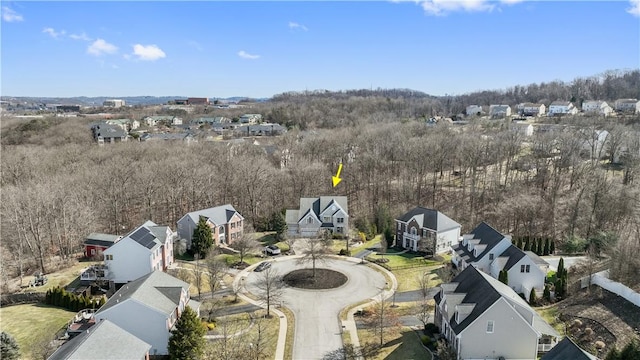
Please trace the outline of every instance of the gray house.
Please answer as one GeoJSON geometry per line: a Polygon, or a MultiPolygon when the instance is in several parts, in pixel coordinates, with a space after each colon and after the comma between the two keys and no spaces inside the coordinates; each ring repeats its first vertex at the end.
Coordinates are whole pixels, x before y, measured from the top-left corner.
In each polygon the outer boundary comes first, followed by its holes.
{"type": "Polygon", "coordinates": [[[151,345],[140,339],[108,320],[104,320],[97,323],[62,345],[46,360],[110,360],[133,359],[143,360],[148,358],[151,345]]]}
{"type": "Polygon", "coordinates": [[[450,282],[440,286],[440,290],[434,297],[436,303],[434,321],[449,344],[456,352],[459,359],[536,359],[539,352],[549,351],[555,344],[559,334],[547,323],[517,294],[509,287],[470,265],[450,282]]]}
{"type": "Polygon", "coordinates": [[[286,210],[286,221],[288,228],[288,236],[313,237],[318,235],[319,231],[325,229],[337,234],[348,234],[349,227],[348,202],[347,197],[343,196],[323,196],[315,198],[300,198],[300,209],[286,210]]]}
{"type": "Polygon", "coordinates": [[[452,246],[457,245],[460,237],[460,233],[461,225],[439,211],[422,207],[416,207],[395,220],[396,224],[396,237],[395,244],[409,250],[416,251],[421,250],[429,252],[433,254],[440,254],[450,252],[452,246]]]}
{"type": "Polygon", "coordinates": [[[187,248],[191,247],[193,233],[201,217],[205,219],[208,226],[211,228],[215,246],[225,245],[229,245],[235,240],[242,236],[244,227],[244,217],[230,204],[224,205],[188,213],[177,221],[177,232],[180,239],[185,239],[187,248]]]}

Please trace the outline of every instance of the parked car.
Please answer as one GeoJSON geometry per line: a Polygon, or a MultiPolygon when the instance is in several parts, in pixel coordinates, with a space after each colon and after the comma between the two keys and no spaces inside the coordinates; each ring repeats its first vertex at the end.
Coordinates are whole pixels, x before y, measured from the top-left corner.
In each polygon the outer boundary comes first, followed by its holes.
{"type": "Polygon", "coordinates": [[[265,247],[265,252],[268,254],[273,255],[277,255],[281,254],[281,250],[278,246],[274,245],[269,245],[265,247]]]}
{"type": "Polygon", "coordinates": [[[265,270],[271,267],[271,262],[262,262],[253,270],[256,272],[260,272],[265,270]]]}

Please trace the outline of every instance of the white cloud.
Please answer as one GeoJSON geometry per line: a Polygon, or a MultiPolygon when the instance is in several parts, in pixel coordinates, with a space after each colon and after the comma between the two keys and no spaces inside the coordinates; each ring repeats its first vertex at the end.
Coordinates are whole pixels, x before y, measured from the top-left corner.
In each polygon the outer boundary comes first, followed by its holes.
{"type": "Polygon", "coordinates": [[[243,50],[242,50],[237,53],[239,57],[246,59],[251,59],[251,60],[260,58],[260,55],[253,55],[248,53],[243,50]]]}
{"type": "Polygon", "coordinates": [[[289,22],[289,28],[292,29],[299,29],[304,31],[308,31],[308,28],[305,26],[301,24],[294,22],[289,22]]]}
{"type": "MultiPolygon", "coordinates": [[[[490,12],[496,9],[500,10],[499,5],[504,4],[511,5],[525,1],[526,0],[501,0],[497,1],[487,0],[412,0],[414,1],[408,0],[419,5],[429,15],[443,16],[455,11],[478,12],[490,12]]],[[[407,0],[392,0],[392,2],[400,3],[403,2],[407,2],[407,0]]]]}
{"type": "Polygon", "coordinates": [[[80,34],[71,34],[68,36],[72,39],[76,40],[91,41],[92,39],[87,36],[84,32],[80,34]]]}
{"type": "Polygon", "coordinates": [[[189,42],[188,40],[188,45],[199,51],[203,51],[204,49],[202,45],[196,41],[192,40],[190,40],[189,42]]]}
{"type": "Polygon", "coordinates": [[[64,30],[62,30],[58,32],[54,29],[49,27],[50,28],[44,28],[42,32],[45,33],[47,33],[49,35],[53,38],[57,38],[62,35],[65,35],[66,31],[64,30]]]}
{"type": "Polygon", "coordinates": [[[102,39],[97,39],[88,47],[87,52],[88,53],[95,56],[100,56],[106,54],[113,54],[117,52],[118,48],[114,45],[109,43],[102,39]]]}
{"type": "Polygon", "coordinates": [[[627,9],[627,12],[632,15],[638,17],[640,17],[640,0],[629,0],[631,7],[627,9]]]}
{"type": "Polygon", "coordinates": [[[3,6],[2,9],[2,19],[6,22],[20,22],[24,20],[23,16],[17,13],[13,10],[7,6],[3,6]]]}
{"type": "Polygon", "coordinates": [[[134,50],[133,55],[138,57],[138,60],[149,61],[153,61],[157,60],[161,58],[165,58],[166,56],[165,52],[155,45],[147,45],[135,44],[133,47],[134,50]]]}

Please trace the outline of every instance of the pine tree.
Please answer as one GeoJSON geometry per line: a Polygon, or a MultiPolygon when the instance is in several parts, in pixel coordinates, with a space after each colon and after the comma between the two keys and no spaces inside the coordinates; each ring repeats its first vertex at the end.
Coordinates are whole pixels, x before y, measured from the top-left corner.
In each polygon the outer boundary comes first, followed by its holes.
{"type": "Polygon", "coordinates": [[[190,307],[186,307],[176,324],[175,329],[171,330],[171,334],[169,339],[168,350],[170,358],[177,360],[187,360],[198,359],[203,355],[206,343],[204,337],[206,330],[198,318],[197,314],[190,307]]]}
{"type": "Polygon", "coordinates": [[[4,331],[0,333],[0,359],[7,360],[16,360],[20,358],[20,354],[19,347],[15,339],[9,334],[4,331]]]}
{"type": "Polygon", "coordinates": [[[207,223],[207,218],[200,216],[197,226],[194,230],[192,238],[192,242],[191,249],[194,254],[199,254],[200,258],[204,259],[209,250],[213,245],[213,236],[211,228],[207,223]]]}
{"type": "Polygon", "coordinates": [[[276,237],[279,241],[280,240],[284,238],[284,235],[287,231],[287,225],[286,220],[284,216],[281,212],[274,212],[272,215],[271,224],[272,228],[276,233],[276,237]]]}
{"type": "Polygon", "coordinates": [[[532,288],[529,297],[529,304],[533,306],[534,305],[536,305],[538,300],[537,299],[537,295],[534,288],[532,288]]]}
{"type": "Polygon", "coordinates": [[[621,359],[620,356],[620,354],[616,347],[614,345],[607,354],[604,360],[617,360],[621,359]]]}
{"type": "Polygon", "coordinates": [[[551,296],[550,289],[548,284],[545,284],[543,295],[543,299],[548,302],[552,301],[551,300],[551,296]]]}
{"type": "Polygon", "coordinates": [[[564,259],[561,257],[559,261],[559,264],[557,269],[556,276],[558,279],[562,278],[564,271],[564,259]]]}
{"type": "Polygon", "coordinates": [[[550,243],[550,247],[549,254],[552,255],[555,253],[555,244],[554,240],[551,240],[550,243]]]}
{"type": "Polygon", "coordinates": [[[523,242],[522,237],[519,237],[517,241],[517,247],[522,250],[523,248],[523,242]]]}
{"type": "Polygon", "coordinates": [[[499,276],[498,280],[503,283],[507,285],[508,285],[508,274],[507,270],[502,270],[499,272],[499,276]]]}
{"type": "Polygon", "coordinates": [[[542,239],[538,238],[536,242],[536,244],[537,244],[535,253],[539,256],[542,255],[543,249],[542,243],[542,239]]]}
{"type": "Polygon", "coordinates": [[[549,247],[549,238],[545,238],[545,241],[543,251],[543,256],[549,255],[550,248],[549,247]]]}
{"type": "Polygon", "coordinates": [[[640,344],[638,344],[637,339],[636,341],[635,339],[630,342],[621,350],[619,355],[619,359],[640,359],[640,344]]]}
{"type": "Polygon", "coordinates": [[[525,242],[524,251],[529,251],[531,250],[531,246],[529,237],[527,237],[525,242]]]}

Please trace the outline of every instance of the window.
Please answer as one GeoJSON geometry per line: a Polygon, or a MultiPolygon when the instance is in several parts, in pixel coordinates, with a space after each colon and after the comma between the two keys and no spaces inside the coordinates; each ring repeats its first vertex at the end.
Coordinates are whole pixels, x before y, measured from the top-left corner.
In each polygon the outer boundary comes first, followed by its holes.
{"type": "Polygon", "coordinates": [[[337,223],[344,223],[344,218],[337,218],[337,223]]]}
{"type": "Polygon", "coordinates": [[[313,223],[313,219],[310,217],[308,217],[307,220],[307,224],[309,224],[313,223]]]}
{"type": "Polygon", "coordinates": [[[415,227],[412,227],[411,229],[411,233],[412,235],[416,235],[417,231],[415,227]]]}
{"type": "Polygon", "coordinates": [[[323,220],[326,224],[327,223],[331,222],[331,218],[329,216],[325,216],[323,220]]]}
{"type": "Polygon", "coordinates": [[[397,228],[399,230],[401,230],[402,226],[401,223],[398,222],[397,225],[398,225],[397,228]]]}
{"type": "Polygon", "coordinates": [[[489,259],[490,261],[494,259],[494,254],[492,253],[489,254],[489,259]]]}
{"type": "Polygon", "coordinates": [[[230,226],[231,229],[234,229],[235,227],[235,223],[231,223],[230,226]]]}
{"type": "Polygon", "coordinates": [[[337,233],[343,233],[343,228],[341,227],[337,227],[336,230],[337,233]]]}
{"type": "Polygon", "coordinates": [[[491,321],[491,320],[487,322],[487,327],[486,332],[489,333],[493,333],[494,331],[494,321],[491,321]]]}
{"type": "Polygon", "coordinates": [[[92,256],[95,255],[95,248],[92,248],[90,251],[90,253],[92,256]]]}
{"type": "Polygon", "coordinates": [[[113,255],[105,255],[105,260],[113,260],[113,255]]]}
{"type": "Polygon", "coordinates": [[[526,273],[529,273],[530,271],[530,265],[526,265],[526,273]]]}
{"type": "Polygon", "coordinates": [[[520,272],[523,273],[525,272],[525,265],[521,265],[521,269],[520,272]]]}

